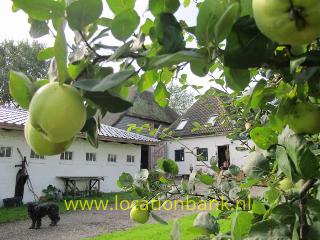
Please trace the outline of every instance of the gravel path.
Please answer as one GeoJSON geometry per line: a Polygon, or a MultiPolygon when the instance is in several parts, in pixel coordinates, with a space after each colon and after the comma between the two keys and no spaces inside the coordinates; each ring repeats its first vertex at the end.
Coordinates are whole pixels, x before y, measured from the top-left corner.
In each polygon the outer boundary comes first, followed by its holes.
{"type": "MultiPolygon", "coordinates": [[[[43,218],[42,227],[40,230],[28,229],[31,224],[31,220],[20,221],[4,224],[0,224],[0,240],[77,240],[88,237],[92,237],[104,233],[127,229],[136,225],[136,224],[129,219],[129,211],[123,211],[117,210],[109,211],[111,210],[103,211],[85,211],[69,212],[61,215],[61,220],[57,227],[49,227],[50,222],[48,218],[43,218]]],[[[185,212],[177,210],[178,211],[158,211],[158,214],[166,220],[178,218],[193,213],[191,212],[185,212]]]]}

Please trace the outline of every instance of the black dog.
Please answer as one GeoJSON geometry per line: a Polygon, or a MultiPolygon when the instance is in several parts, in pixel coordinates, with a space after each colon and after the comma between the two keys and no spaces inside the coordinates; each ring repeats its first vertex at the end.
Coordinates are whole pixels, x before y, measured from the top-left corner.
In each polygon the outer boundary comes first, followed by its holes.
{"type": "Polygon", "coordinates": [[[40,205],[39,205],[35,203],[29,203],[27,204],[29,217],[32,219],[32,224],[30,228],[31,229],[39,229],[41,226],[41,219],[47,215],[50,218],[51,222],[50,226],[56,226],[58,221],[60,220],[59,212],[59,208],[57,204],[51,203],[40,205]]]}

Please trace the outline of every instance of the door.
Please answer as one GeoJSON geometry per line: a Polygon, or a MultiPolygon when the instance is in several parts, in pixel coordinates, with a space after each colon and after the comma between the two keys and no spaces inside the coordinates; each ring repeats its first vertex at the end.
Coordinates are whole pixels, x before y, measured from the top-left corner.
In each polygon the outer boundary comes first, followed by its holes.
{"type": "Polygon", "coordinates": [[[143,145],[141,147],[141,164],[140,168],[143,169],[148,169],[149,165],[149,146],[143,145]]]}
{"type": "Polygon", "coordinates": [[[223,146],[218,146],[218,166],[220,169],[227,170],[229,168],[230,164],[230,158],[229,145],[221,145],[223,146]]]}

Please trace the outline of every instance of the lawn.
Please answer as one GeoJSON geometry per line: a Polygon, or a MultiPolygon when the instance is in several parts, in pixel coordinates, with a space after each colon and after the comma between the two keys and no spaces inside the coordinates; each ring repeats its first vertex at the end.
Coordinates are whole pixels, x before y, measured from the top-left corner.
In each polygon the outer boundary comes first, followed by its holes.
{"type": "MultiPolygon", "coordinates": [[[[151,240],[166,240],[170,239],[170,234],[172,230],[173,221],[169,221],[169,225],[154,224],[150,224],[140,225],[136,227],[123,231],[112,232],[112,233],[101,235],[93,238],[85,239],[88,240],[136,240],[146,239],[151,240]]],[[[181,239],[186,240],[192,240],[196,237],[203,234],[202,230],[192,227],[196,214],[192,214],[185,217],[178,219],[181,232],[181,239]]]]}
{"type": "MultiPolygon", "coordinates": [[[[26,205],[24,205],[19,207],[13,208],[0,208],[0,224],[3,223],[11,222],[19,220],[23,220],[28,218],[27,208],[26,205]]],[[[128,193],[122,192],[118,192],[120,193],[108,193],[103,196],[97,197],[87,198],[83,198],[88,200],[92,199],[105,201],[108,200],[110,204],[114,203],[115,197],[117,195],[119,200],[133,200],[139,198],[135,195],[128,193]]],[[[64,201],[62,201],[58,203],[60,211],[60,213],[63,213],[67,211],[65,207],[64,201]]]]}

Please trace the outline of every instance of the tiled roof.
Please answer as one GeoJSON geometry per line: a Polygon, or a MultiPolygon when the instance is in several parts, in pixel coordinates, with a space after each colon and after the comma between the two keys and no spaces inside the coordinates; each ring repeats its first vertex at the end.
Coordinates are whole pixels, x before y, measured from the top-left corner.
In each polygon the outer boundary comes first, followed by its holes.
{"type": "MultiPolygon", "coordinates": [[[[147,145],[156,145],[159,141],[153,138],[134,133],[102,124],[101,123],[101,127],[98,138],[103,141],[123,142],[127,142],[136,144],[147,145]]],[[[28,117],[28,112],[23,110],[11,107],[0,106],[0,128],[5,129],[12,129],[23,130],[23,129],[28,117]]]]}
{"type": "Polygon", "coordinates": [[[223,97],[218,97],[214,90],[210,90],[200,98],[189,108],[185,114],[184,114],[171,125],[170,128],[174,133],[173,136],[178,137],[189,137],[193,136],[214,135],[224,135],[233,129],[230,124],[225,125],[222,121],[221,117],[226,111],[223,105],[223,97]],[[208,122],[209,118],[214,115],[218,116],[216,123],[212,127],[208,122]],[[203,126],[206,125],[208,126],[192,131],[195,127],[193,123],[197,122],[203,126]],[[180,130],[176,129],[183,120],[187,121],[186,125],[180,130]]]}

